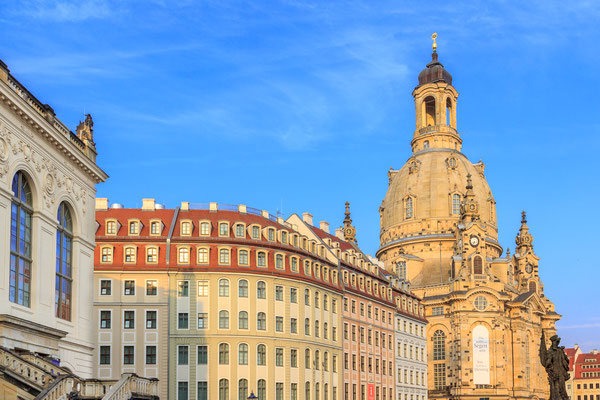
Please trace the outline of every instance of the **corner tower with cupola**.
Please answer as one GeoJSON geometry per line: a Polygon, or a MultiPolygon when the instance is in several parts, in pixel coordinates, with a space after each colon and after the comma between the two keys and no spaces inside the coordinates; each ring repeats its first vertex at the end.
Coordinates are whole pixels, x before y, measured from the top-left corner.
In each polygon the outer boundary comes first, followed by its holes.
{"type": "Polygon", "coordinates": [[[389,272],[409,281],[414,292],[423,299],[428,321],[428,376],[429,398],[444,399],[465,397],[507,399],[542,399],[548,397],[549,391],[537,354],[542,328],[548,338],[555,333],[555,323],[560,317],[554,310],[554,305],[544,294],[538,268],[539,258],[533,253],[532,238],[524,214],[514,256],[504,251],[498,240],[495,200],[484,174],[485,167],[482,161],[472,163],[462,152],[463,141],[457,127],[457,103],[458,93],[452,84],[452,77],[439,60],[434,36],[432,60],[419,75],[418,84],[412,93],[415,103],[416,128],[411,143],[412,154],[401,169],[388,171],[389,187],[380,209],[380,248],[376,254],[389,272]]]}

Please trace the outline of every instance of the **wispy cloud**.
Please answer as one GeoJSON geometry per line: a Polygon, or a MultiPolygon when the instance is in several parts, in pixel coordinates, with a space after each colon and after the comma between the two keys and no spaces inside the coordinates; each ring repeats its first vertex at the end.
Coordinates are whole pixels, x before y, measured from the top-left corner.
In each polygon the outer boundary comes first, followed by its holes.
{"type": "Polygon", "coordinates": [[[113,16],[117,9],[116,6],[107,0],[28,0],[30,1],[19,2],[18,7],[14,12],[18,15],[30,17],[41,20],[60,22],[79,22],[91,19],[103,19],[113,16]]]}

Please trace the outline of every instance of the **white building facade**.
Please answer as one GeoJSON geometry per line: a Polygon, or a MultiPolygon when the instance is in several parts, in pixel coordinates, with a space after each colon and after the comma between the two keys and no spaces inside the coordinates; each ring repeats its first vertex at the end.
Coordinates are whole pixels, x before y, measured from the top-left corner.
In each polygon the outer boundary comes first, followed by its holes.
{"type": "Polygon", "coordinates": [[[426,328],[427,322],[421,319],[410,318],[411,316],[400,313],[396,313],[395,341],[396,341],[395,355],[396,377],[396,400],[428,400],[427,379],[427,359],[426,328]]]}
{"type": "Polygon", "coordinates": [[[0,61],[0,266],[0,346],[16,351],[28,351],[60,359],[60,366],[84,378],[92,376],[95,335],[93,331],[92,304],[93,259],[96,226],[94,216],[96,185],[108,177],[96,164],[96,152],[93,140],[93,123],[89,115],[77,128],[77,133],[72,132],[56,117],[52,107],[42,103],[11,75],[5,64],[0,61]]]}

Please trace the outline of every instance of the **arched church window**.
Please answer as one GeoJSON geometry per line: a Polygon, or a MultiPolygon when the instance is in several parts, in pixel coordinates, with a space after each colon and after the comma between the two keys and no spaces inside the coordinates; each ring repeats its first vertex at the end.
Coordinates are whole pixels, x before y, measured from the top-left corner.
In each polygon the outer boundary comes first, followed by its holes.
{"type": "Polygon", "coordinates": [[[425,99],[423,103],[424,123],[425,126],[432,126],[436,125],[436,117],[435,119],[436,110],[435,99],[430,96],[425,99]]]}
{"type": "Polygon", "coordinates": [[[31,256],[32,242],[32,216],[33,212],[31,187],[25,174],[20,171],[13,176],[12,187],[13,195],[11,207],[11,226],[10,249],[10,278],[9,301],[28,307],[30,307],[31,285],[31,266],[32,260],[31,256]]]}
{"type": "Polygon", "coordinates": [[[413,199],[412,197],[408,197],[405,202],[405,218],[408,219],[413,217],[414,213],[414,208],[413,199]]]}
{"type": "Polygon", "coordinates": [[[445,346],[446,342],[446,337],[445,333],[441,330],[436,330],[433,335],[433,361],[444,360],[446,359],[446,350],[445,346]]]}
{"type": "Polygon", "coordinates": [[[535,282],[534,281],[530,281],[529,284],[529,291],[535,291],[537,290],[537,286],[535,282]]]}
{"type": "Polygon", "coordinates": [[[449,97],[446,101],[446,124],[449,126],[453,126],[452,106],[452,102],[449,97]]]}
{"type": "Polygon", "coordinates": [[[473,273],[476,275],[482,275],[483,273],[483,265],[482,258],[479,256],[475,256],[473,259],[473,273]]]}
{"type": "Polygon", "coordinates": [[[59,207],[57,217],[58,220],[56,244],[56,271],[55,294],[55,312],[57,317],[66,320],[71,320],[71,305],[72,283],[72,252],[73,230],[71,213],[66,203],[62,202],[59,207]]]}
{"type": "Polygon", "coordinates": [[[458,194],[453,194],[452,197],[452,214],[455,215],[459,215],[460,213],[460,195],[458,194]]]}

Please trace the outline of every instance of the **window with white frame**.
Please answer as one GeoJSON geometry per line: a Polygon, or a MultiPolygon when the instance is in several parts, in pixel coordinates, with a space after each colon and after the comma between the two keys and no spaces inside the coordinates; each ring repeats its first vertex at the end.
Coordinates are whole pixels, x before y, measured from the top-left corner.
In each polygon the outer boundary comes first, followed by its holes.
{"type": "Polygon", "coordinates": [[[208,280],[199,280],[198,283],[198,297],[207,297],[208,295],[209,288],[209,284],[208,280]]]}
{"type": "Polygon", "coordinates": [[[207,248],[199,248],[198,251],[197,258],[197,262],[200,264],[207,264],[209,261],[209,249],[207,248]]]}
{"type": "Polygon", "coordinates": [[[227,265],[230,264],[230,250],[228,249],[219,249],[219,264],[223,265],[227,265]]]}
{"type": "Polygon", "coordinates": [[[106,224],[105,231],[106,235],[115,235],[117,230],[116,229],[117,224],[116,221],[107,221],[106,224]]]}
{"type": "Polygon", "coordinates": [[[266,253],[263,251],[259,251],[257,254],[257,263],[258,267],[266,267],[266,253]]]}
{"type": "Polygon", "coordinates": [[[222,223],[219,223],[219,236],[228,236],[229,234],[229,224],[224,222],[220,222],[222,223]]]}
{"type": "Polygon", "coordinates": [[[156,247],[148,247],[146,250],[146,259],[147,263],[151,263],[153,264],[158,262],[158,248],[156,247]]]}
{"type": "Polygon", "coordinates": [[[181,264],[188,264],[189,262],[189,248],[187,247],[180,247],[178,250],[178,263],[181,264]]]}
{"type": "Polygon", "coordinates": [[[219,280],[219,297],[229,297],[229,291],[230,287],[229,284],[229,280],[224,278],[219,280]]]}
{"type": "Polygon", "coordinates": [[[200,235],[204,236],[208,236],[210,233],[210,223],[208,222],[201,222],[200,225],[200,235]]]}
{"type": "Polygon", "coordinates": [[[244,224],[240,223],[237,223],[235,227],[235,231],[236,237],[240,237],[241,238],[245,237],[245,228],[244,224]]]}
{"type": "Polygon", "coordinates": [[[113,257],[113,249],[114,248],[106,246],[108,247],[102,247],[101,250],[101,262],[104,263],[112,263],[113,257]]]}
{"type": "Polygon", "coordinates": [[[241,265],[248,265],[249,261],[249,254],[248,250],[239,250],[238,257],[238,264],[241,265]]]}
{"type": "Polygon", "coordinates": [[[136,248],[132,247],[129,247],[125,248],[125,262],[128,263],[135,263],[136,259],[136,248]]]}
{"type": "Polygon", "coordinates": [[[190,236],[192,232],[192,225],[190,221],[182,221],[181,224],[181,235],[184,236],[190,236]]]}

